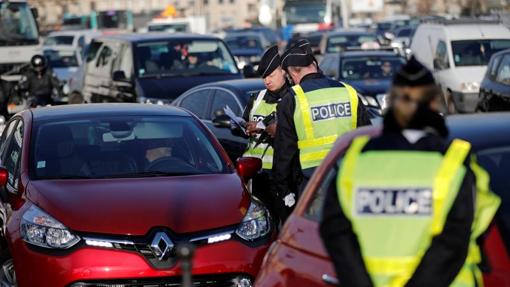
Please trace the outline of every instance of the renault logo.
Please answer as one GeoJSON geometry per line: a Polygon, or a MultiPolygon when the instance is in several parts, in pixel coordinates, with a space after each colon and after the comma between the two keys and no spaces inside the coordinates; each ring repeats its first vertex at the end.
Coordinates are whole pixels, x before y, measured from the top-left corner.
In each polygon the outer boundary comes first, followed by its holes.
{"type": "Polygon", "coordinates": [[[155,236],[150,246],[154,254],[158,259],[160,261],[161,261],[168,257],[174,247],[174,244],[168,236],[163,232],[158,232],[155,236]]]}

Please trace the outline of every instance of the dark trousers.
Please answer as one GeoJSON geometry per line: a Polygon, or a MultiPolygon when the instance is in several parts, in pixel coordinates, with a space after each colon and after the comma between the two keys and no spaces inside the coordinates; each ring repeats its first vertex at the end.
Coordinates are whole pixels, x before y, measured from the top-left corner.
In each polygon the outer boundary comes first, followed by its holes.
{"type": "Polygon", "coordinates": [[[271,216],[275,222],[277,225],[280,217],[280,201],[277,196],[273,194],[271,186],[272,186],[272,181],[271,170],[261,170],[252,180],[252,194],[262,202],[270,212],[271,216]]]}

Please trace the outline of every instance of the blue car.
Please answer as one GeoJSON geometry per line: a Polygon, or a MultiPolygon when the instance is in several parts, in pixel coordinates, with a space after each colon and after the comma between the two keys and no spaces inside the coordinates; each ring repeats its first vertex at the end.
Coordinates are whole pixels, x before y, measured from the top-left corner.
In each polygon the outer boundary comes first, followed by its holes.
{"type": "Polygon", "coordinates": [[[372,117],[380,117],[387,106],[386,100],[394,73],[406,62],[405,58],[391,51],[379,50],[361,50],[336,53],[326,54],[321,62],[320,67],[327,76],[349,84],[356,89],[363,103],[368,109],[372,117]]]}

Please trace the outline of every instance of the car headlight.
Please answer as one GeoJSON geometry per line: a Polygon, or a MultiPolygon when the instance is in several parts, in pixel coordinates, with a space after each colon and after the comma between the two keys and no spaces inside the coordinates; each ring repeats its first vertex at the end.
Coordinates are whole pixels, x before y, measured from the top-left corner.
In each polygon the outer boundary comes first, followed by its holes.
{"type": "Polygon", "coordinates": [[[364,105],[367,106],[378,108],[379,108],[379,105],[377,101],[374,97],[369,96],[365,96],[361,94],[358,94],[359,97],[364,105]]]}
{"type": "Polygon", "coordinates": [[[246,214],[241,223],[236,230],[236,234],[241,238],[247,241],[253,241],[261,238],[265,236],[270,232],[271,228],[270,217],[268,211],[260,201],[254,198],[253,197],[250,206],[246,214]]]}
{"type": "Polygon", "coordinates": [[[465,83],[461,83],[461,88],[460,86],[461,91],[466,92],[478,92],[480,87],[479,83],[477,82],[463,82],[465,83]]]}
{"type": "Polygon", "coordinates": [[[80,238],[72,233],[67,227],[34,205],[33,205],[27,210],[26,210],[22,217],[21,224],[21,234],[24,241],[35,246],[52,249],[67,249],[73,246],[79,242],[80,238]]]}

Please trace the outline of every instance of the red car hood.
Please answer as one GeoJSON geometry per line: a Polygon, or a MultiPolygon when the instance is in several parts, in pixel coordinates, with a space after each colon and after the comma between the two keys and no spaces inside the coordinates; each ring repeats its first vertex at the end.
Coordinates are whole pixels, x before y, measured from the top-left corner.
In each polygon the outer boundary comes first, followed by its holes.
{"type": "Polygon", "coordinates": [[[27,197],[38,206],[72,230],[83,232],[124,235],[145,235],[152,227],[166,227],[177,233],[188,233],[207,230],[232,225],[240,222],[246,212],[249,202],[249,194],[243,190],[242,183],[239,177],[235,174],[224,174],[222,175],[208,175],[177,177],[130,179],[70,180],[31,181],[27,192],[27,197]]]}

